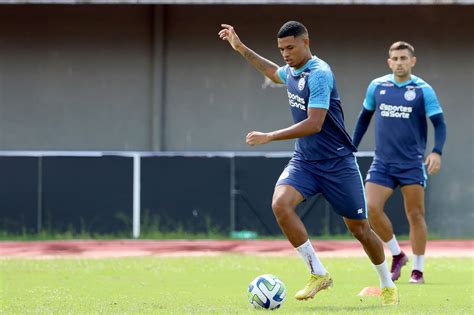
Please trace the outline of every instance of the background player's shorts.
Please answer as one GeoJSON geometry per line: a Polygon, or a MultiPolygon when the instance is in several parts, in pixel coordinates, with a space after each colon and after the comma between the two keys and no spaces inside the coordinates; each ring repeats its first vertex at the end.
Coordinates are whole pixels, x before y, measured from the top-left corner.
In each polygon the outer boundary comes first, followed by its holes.
{"type": "Polygon", "coordinates": [[[366,179],[366,181],[384,186],[393,189],[400,185],[400,186],[416,184],[426,187],[427,175],[425,166],[423,162],[420,162],[419,165],[385,163],[378,159],[374,159],[368,172],[366,179]]]}
{"type": "Polygon", "coordinates": [[[289,185],[293,187],[302,194],[306,200],[318,193],[322,193],[325,198],[332,206],[335,211],[340,215],[350,219],[366,219],[367,217],[365,194],[363,182],[355,156],[351,154],[348,156],[319,161],[308,161],[297,158],[292,158],[282,173],[276,184],[277,185],[289,185]]]}

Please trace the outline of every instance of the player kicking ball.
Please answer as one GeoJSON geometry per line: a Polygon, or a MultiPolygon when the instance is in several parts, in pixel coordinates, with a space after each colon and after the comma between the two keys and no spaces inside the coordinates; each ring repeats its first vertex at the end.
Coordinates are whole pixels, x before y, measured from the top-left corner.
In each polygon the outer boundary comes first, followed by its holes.
{"type": "Polygon", "coordinates": [[[270,132],[251,131],[246,137],[246,143],[252,146],[260,145],[279,140],[296,139],[294,155],[276,182],[272,203],[272,208],[277,221],[284,234],[299,253],[307,265],[311,275],[305,287],[296,293],[295,298],[299,300],[306,300],[314,297],[316,293],[333,285],[333,280],[318,257],[309,239],[307,230],[295,211],[297,204],[321,192],[331,204],[334,210],[343,217],[346,225],[353,235],[359,240],[378,273],[382,292],[382,305],[393,305],[399,302],[398,291],[391,278],[385,259],[382,243],[368,224],[364,188],[357,162],[353,154],[356,150],[344,126],[343,114],[334,76],[328,64],[310,52],[308,31],[304,25],[295,21],[289,21],[282,26],[277,35],[278,47],[286,65],[281,67],[257,54],[242,43],[231,25],[222,24],[223,29],[219,33],[220,38],[226,41],[250,63],[258,70],[275,83],[286,84],[290,108],[294,122],[290,127],[270,132]]]}

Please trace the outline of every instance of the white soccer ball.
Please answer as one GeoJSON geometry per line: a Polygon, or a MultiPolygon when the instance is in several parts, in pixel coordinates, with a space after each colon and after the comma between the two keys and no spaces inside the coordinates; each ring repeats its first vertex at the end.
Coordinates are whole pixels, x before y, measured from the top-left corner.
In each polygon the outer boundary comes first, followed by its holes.
{"type": "Polygon", "coordinates": [[[268,274],[264,274],[257,277],[249,284],[248,291],[248,299],[250,304],[259,309],[276,309],[280,307],[284,301],[286,294],[286,288],[283,282],[277,277],[273,275],[268,274]]]}

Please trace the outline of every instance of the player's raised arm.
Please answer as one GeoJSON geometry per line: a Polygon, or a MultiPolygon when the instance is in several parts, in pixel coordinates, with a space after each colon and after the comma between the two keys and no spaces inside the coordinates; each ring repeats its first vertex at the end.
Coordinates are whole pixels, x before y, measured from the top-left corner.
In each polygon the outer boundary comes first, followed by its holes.
{"type": "Polygon", "coordinates": [[[279,67],[274,63],[263,57],[259,55],[249,48],[243,44],[235,31],[234,27],[230,25],[226,24],[221,24],[222,28],[219,32],[219,37],[223,40],[228,41],[232,48],[238,52],[250,63],[260,72],[271,80],[276,83],[283,83],[279,77],[277,71],[279,67]]]}

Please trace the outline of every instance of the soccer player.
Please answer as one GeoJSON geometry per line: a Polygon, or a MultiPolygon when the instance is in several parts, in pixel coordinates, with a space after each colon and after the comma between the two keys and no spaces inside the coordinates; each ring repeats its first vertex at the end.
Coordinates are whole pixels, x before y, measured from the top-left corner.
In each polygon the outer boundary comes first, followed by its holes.
{"type": "Polygon", "coordinates": [[[397,289],[390,277],[383,250],[383,244],[370,228],[368,221],[363,183],[353,152],[356,151],[344,126],[343,114],[334,76],[328,64],[311,53],[308,31],[304,25],[295,21],[289,21],[282,26],[277,35],[277,44],[286,65],[281,67],[259,55],[243,44],[231,25],[222,24],[223,29],[219,32],[220,39],[226,41],[252,65],[275,83],[286,84],[290,108],[295,123],[286,128],[270,132],[251,131],[246,137],[246,143],[252,146],[279,140],[296,139],[294,155],[276,182],[272,203],[272,208],[280,228],[305,261],[311,274],[308,282],[304,288],[296,293],[295,298],[299,300],[306,300],[313,297],[319,291],[332,286],[333,280],[318,257],[308,237],[307,230],[295,211],[297,205],[304,200],[318,193],[322,193],[331,204],[336,212],[342,216],[349,230],[359,240],[378,273],[382,290],[382,301],[384,305],[398,304],[399,300],[397,289]]]}
{"type": "Polygon", "coordinates": [[[394,282],[400,277],[401,269],[408,261],[406,254],[401,250],[394,234],[392,224],[384,212],[384,205],[397,186],[401,187],[406,213],[410,228],[410,238],[413,254],[413,263],[411,276],[408,282],[418,284],[424,283],[424,259],[427,237],[427,227],[425,221],[424,189],[426,185],[427,175],[435,174],[440,170],[442,149],[446,138],[446,128],[443,113],[433,88],[420,78],[411,74],[416,62],[413,45],[400,41],[391,45],[387,62],[393,73],[373,80],[368,87],[362,110],[357,121],[353,137],[353,143],[357,147],[368,127],[372,116],[375,112],[375,157],[366,178],[366,189],[369,219],[371,225],[380,238],[386,243],[393,256],[391,271],[394,282]],[[427,135],[427,116],[431,119],[435,132],[435,146],[431,153],[424,159],[427,135]]]}

